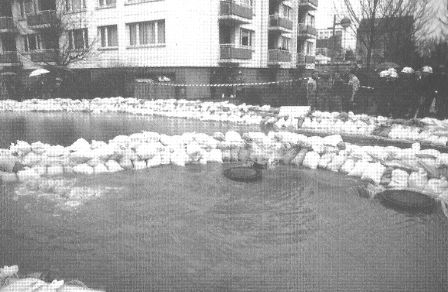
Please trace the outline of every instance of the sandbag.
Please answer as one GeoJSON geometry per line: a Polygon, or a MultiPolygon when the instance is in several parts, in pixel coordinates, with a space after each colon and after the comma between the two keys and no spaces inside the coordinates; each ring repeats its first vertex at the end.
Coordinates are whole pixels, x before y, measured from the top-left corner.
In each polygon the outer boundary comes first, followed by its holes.
{"type": "Polygon", "coordinates": [[[211,151],[207,152],[207,161],[211,162],[222,163],[223,163],[223,154],[221,150],[217,149],[212,149],[211,151]]]}
{"type": "Polygon", "coordinates": [[[109,172],[107,167],[102,163],[97,164],[94,168],[93,166],[94,174],[98,174],[107,173],[109,172]]]}
{"type": "Polygon", "coordinates": [[[364,171],[361,177],[362,180],[367,180],[371,181],[377,185],[379,185],[381,181],[381,179],[386,169],[381,163],[369,163],[369,164],[368,168],[364,171]]]}
{"type": "Polygon", "coordinates": [[[391,182],[389,183],[389,187],[392,188],[398,188],[400,189],[409,187],[408,186],[409,175],[406,171],[399,169],[395,169],[392,171],[391,182]]]}
{"type": "Polygon", "coordinates": [[[347,174],[351,172],[354,168],[356,163],[355,160],[351,159],[347,159],[341,167],[340,170],[340,172],[347,174]]]}
{"type": "Polygon", "coordinates": [[[426,171],[422,170],[419,170],[421,171],[411,173],[408,180],[408,184],[410,188],[416,189],[420,190],[425,188],[428,182],[428,177],[426,171]]]}
{"type": "Polygon", "coordinates": [[[323,138],[322,141],[323,144],[329,146],[338,147],[338,144],[343,142],[342,137],[339,135],[332,135],[323,138]]]}
{"type": "Polygon", "coordinates": [[[114,160],[110,160],[106,162],[106,167],[107,167],[109,172],[118,172],[123,170],[123,168],[114,160]]]}
{"type": "Polygon", "coordinates": [[[146,163],[148,168],[157,167],[161,165],[162,163],[161,158],[162,157],[158,154],[153,157],[154,158],[148,159],[146,163]]]}
{"type": "Polygon", "coordinates": [[[324,154],[320,157],[318,165],[319,168],[326,169],[329,163],[331,162],[335,155],[334,153],[328,153],[324,154]]]}
{"type": "Polygon", "coordinates": [[[334,172],[338,172],[341,167],[342,167],[346,160],[346,157],[343,155],[338,155],[334,156],[331,162],[327,165],[327,169],[334,172]]]}
{"type": "Polygon", "coordinates": [[[296,166],[300,166],[302,165],[307,153],[309,152],[309,150],[305,148],[304,148],[300,150],[295,157],[291,162],[291,164],[296,166]]]}
{"type": "Polygon", "coordinates": [[[363,173],[367,170],[370,165],[369,161],[361,160],[357,162],[353,168],[348,174],[349,176],[362,177],[363,173]]]}
{"type": "Polygon", "coordinates": [[[303,166],[310,169],[317,169],[320,159],[320,155],[317,153],[313,151],[307,153],[303,162],[303,166]]]}
{"type": "Polygon", "coordinates": [[[443,193],[447,192],[448,188],[448,182],[445,180],[447,179],[430,179],[424,189],[427,192],[434,194],[439,195],[443,193]]]}
{"type": "Polygon", "coordinates": [[[440,151],[432,149],[427,149],[423,150],[420,150],[416,155],[417,157],[422,158],[430,158],[437,159],[440,155],[440,151]]]}

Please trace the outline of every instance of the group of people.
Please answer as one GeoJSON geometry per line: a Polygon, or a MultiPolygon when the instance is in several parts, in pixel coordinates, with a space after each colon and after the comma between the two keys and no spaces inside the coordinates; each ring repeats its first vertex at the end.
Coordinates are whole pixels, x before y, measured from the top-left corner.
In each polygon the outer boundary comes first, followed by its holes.
{"type": "Polygon", "coordinates": [[[347,74],[343,75],[337,72],[326,78],[317,72],[313,72],[307,83],[307,98],[309,106],[317,110],[363,113],[373,114],[396,118],[436,117],[440,119],[448,119],[448,76],[443,64],[434,71],[432,67],[424,66],[421,70],[416,71],[410,67],[405,67],[398,71],[393,68],[365,76],[360,69],[353,69],[347,74]]]}

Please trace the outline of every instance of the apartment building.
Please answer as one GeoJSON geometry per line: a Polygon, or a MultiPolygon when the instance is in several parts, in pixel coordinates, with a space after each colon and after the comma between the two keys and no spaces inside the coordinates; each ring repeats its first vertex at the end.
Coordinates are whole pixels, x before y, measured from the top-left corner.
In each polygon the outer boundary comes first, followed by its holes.
{"type": "MultiPolygon", "coordinates": [[[[88,57],[71,62],[66,66],[87,76],[83,82],[89,81],[106,89],[116,88],[119,92],[106,92],[99,90],[93,94],[114,94],[131,95],[135,79],[154,79],[163,76],[176,83],[196,84],[240,82],[266,82],[292,78],[300,70],[313,68],[317,33],[314,24],[318,0],[82,0],[7,0],[0,3],[0,70],[19,72],[23,80],[29,71],[44,64],[60,64],[58,50],[69,49],[75,51],[89,48],[88,57]],[[64,43],[51,37],[51,24],[58,18],[70,19],[65,28],[64,43]],[[111,84],[105,80],[115,80],[111,84]]],[[[188,88],[174,93],[193,98],[210,97],[210,88],[188,88]]]]}

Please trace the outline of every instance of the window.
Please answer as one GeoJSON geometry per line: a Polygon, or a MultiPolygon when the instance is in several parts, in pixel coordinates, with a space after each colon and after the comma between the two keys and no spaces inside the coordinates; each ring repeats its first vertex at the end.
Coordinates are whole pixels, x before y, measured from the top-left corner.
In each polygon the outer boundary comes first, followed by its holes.
{"type": "Polygon", "coordinates": [[[287,19],[291,19],[291,8],[289,6],[283,5],[282,6],[282,17],[287,19]]]}
{"type": "Polygon", "coordinates": [[[100,36],[101,43],[100,44],[102,48],[113,48],[118,46],[118,42],[117,25],[114,25],[110,26],[106,26],[100,27],[98,28],[100,36]]]}
{"type": "Polygon", "coordinates": [[[313,43],[308,41],[306,43],[306,55],[312,55],[313,51],[313,43]]]}
{"type": "Polygon", "coordinates": [[[280,40],[280,49],[282,50],[289,51],[290,49],[290,39],[285,37],[281,37],[280,40]]]}
{"type": "Polygon", "coordinates": [[[28,52],[30,51],[37,50],[41,49],[41,39],[39,35],[37,34],[28,34],[30,35],[25,35],[23,36],[24,46],[24,51],[28,52]]]}
{"type": "Polygon", "coordinates": [[[241,36],[240,41],[241,46],[248,47],[252,47],[253,41],[253,31],[252,31],[245,29],[241,29],[240,32],[241,36]]]}
{"type": "Polygon", "coordinates": [[[305,20],[305,24],[313,27],[315,26],[315,16],[310,14],[308,14],[305,20]]]}
{"type": "Polygon", "coordinates": [[[99,0],[99,7],[115,7],[116,5],[116,0],[99,0]]]}
{"type": "Polygon", "coordinates": [[[89,47],[88,40],[88,30],[85,28],[81,29],[77,29],[68,31],[69,50],[76,50],[85,49],[89,47]]]}
{"type": "Polygon", "coordinates": [[[235,1],[236,3],[244,6],[251,7],[253,6],[253,0],[238,0],[240,1],[235,1]]]}
{"type": "Polygon", "coordinates": [[[19,3],[19,10],[20,16],[21,18],[25,18],[26,16],[25,4],[25,0],[20,0],[19,3]]]}
{"type": "Polygon", "coordinates": [[[129,45],[132,46],[146,45],[165,44],[165,20],[154,21],[137,23],[128,24],[129,40],[129,45]]]}
{"type": "Polygon", "coordinates": [[[34,11],[34,6],[32,1],[30,0],[25,0],[25,13],[28,14],[32,14],[34,11]]]}
{"type": "Polygon", "coordinates": [[[56,10],[56,0],[38,0],[38,7],[39,11],[43,11],[56,10]]]}
{"type": "Polygon", "coordinates": [[[79,11],[86,8],[86,0],[65,0],[65,8],[67,12],[79,11]]]}

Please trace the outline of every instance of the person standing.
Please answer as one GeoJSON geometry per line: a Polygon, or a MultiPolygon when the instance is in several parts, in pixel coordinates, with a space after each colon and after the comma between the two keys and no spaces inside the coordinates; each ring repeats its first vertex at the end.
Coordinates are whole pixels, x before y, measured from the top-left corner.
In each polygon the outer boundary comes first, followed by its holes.
{"type": "Polygon", "coordinates": [[[349,80],[348,79],[348,84],[351,88],[351,96],[350,98],[351,110],[355,111],[355,107],[358,108],[359,106],[360,101],[358,96],[357,95],[359,91],[360,87],[360,82],[357,76],[355,75],[353,69],[349,74],[348,76],[349,80]]]}
{"type": "Polygon", "coordinates": [[[437,110],[437,117],[440,119],[446,119],[448,114],[448,76],[444,65],[440,65],[437,70],[435,77],[435,86],[436,94],[437,102],[436,100],[437,110]]]}
{"type": "Polygon", "coordinates": [[[420,117],[426,117],[430,116],[431,104],[432,106],[435,96],[434,92],[433,75],[433,69],[429,66],[424,66],[422,69],[422,73],[421,78],[418,83],[418,91],[420,98],[419,108],[416,115],[420,117]]]}
{"type": "Polygon", "coordinates": [[[342,78],[339,72],[336,72],[334,75],[332,87],[331,89],[333,102],[330,107],[331,107],[331,111],[337,110],[342,112],[347,112],[349,108],[349,100],[347,95],[346,94],[346,87],[342,78]],[[334,104],[337,104],[337,106],[333,107],[334,104]]]}
{"type": "Polygon", "coordinates": [[[312,112],[313,111],[317,109],[317,97],[318,91],[317,84],[318,76],[317,72],[314,72],[310,78],[308,79],[307,86],[307,94],[308,104],[311,108],[312,112]]]}
{"type": "Polygon", "coordinates": [[[398,91],[393,102],[394,117],[400,118],[409,117],[411,112],[411,108],[413,104],[418,103],[417,96],[414,89],[414,70],[410,67],[404,67],[401,72],[398,78],[397,83],[398,91]]]}

